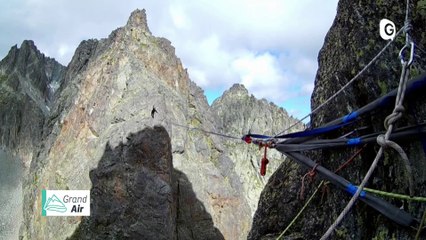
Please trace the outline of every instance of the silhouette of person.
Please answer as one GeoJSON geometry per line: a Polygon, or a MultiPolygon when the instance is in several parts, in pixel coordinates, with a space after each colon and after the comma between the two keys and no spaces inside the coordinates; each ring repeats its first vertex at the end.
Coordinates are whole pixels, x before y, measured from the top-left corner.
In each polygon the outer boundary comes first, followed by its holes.
{"type": "Polygon", "coordinates": [[[153,108],[151,112],[151,117],[154,118],[155,113],[158,113],[154,105],[153,108]]]}

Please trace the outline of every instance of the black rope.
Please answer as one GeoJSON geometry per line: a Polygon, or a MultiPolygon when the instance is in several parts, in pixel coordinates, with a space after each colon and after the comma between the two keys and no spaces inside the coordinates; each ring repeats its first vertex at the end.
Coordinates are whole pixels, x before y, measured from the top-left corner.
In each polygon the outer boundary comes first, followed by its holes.
{"type": "Polygon", "coordinates": [[[224,134],[211,131],[208,131],[200,128],[185,126],[187,125],[183,125],[176,123],[172,122],[168,122],[172,125],[188,129],[189,130],[195,130],[203,132],[209,134],[215,135],[226,138],[237,140],[242,140],[240,139],[242,138],[229,135],[224,134]]]}

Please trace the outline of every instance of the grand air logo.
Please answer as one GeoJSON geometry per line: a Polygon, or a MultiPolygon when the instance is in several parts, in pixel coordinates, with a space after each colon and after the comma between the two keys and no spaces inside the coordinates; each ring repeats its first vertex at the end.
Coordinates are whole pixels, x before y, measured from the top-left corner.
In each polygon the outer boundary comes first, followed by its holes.
{"type": "Polygon", "coordinates": [[[63,213],[67,211],[67,209],[63,202],[54,194],[49,198],[48,199],[43,205],[43,209],[46,211],[53,211],[63,213]]]}
{"type": "Polygon", "coordinates": [[[42,190],[42,216],[90,216],[90,190],[42,190]]]}

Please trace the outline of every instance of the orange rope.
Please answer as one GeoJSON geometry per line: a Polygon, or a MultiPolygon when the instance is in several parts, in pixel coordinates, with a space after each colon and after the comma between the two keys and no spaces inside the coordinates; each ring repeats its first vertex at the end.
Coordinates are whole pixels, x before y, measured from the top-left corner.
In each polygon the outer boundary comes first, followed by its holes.
{"type": "Polygon", "coordinates": [[[302,184],[299,198],[302,200],[304,200],[304,193],[305,187],[304,185],[305,179],[308,175],[310,177],[310,181],[312,181],[316,174],[316,169],[319,165],[320,164],[316,164],[313,168],[302,177],[302,184]]]}
{"type": "Polygon", "coordinates": [[[260,172],[261,176],[264,176],[266,173],[267,163],[268,165],[269,161],[267,158],[267,148],[269,147],[268,144],[266,144],[262,147],[264,147],[264,155],[262,159],[261,160],[261,165],[260,172]]]}
{"type": "Polygon", "coordinates": [[[340,166],[339,166],[337,170],[335,170],[335,173],[339,172],[341,170],[351,163],[364,149],[367,145],[365,144],[363,147],[358,150],[344,163],[340,166]]]}
{"type": "MultiPolygon", "coordinates": [[[[337,168],[334,172],[335,173],[339,172],[340,171],[349,165],[360,153],[364,150],[367,145],[368,144],[365,144],[359,149],[344,163],[337,168]]],[[[323,186],[321,200],[322,203],[324,195],[326,192],[328,195],[329,190],[328,185],[327,187],[328,183],[327,181],[323,186]]]]}

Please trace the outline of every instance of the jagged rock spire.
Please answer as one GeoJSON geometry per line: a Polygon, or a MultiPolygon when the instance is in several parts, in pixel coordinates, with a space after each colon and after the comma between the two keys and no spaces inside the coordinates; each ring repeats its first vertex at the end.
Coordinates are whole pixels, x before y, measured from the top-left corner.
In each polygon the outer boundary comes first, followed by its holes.
{"type": "Polygon", "coordinates": [[[139,28],[144,32],[146,32],[150,34],[151,35],[147,22],[147,18],[145,9],[139,10],[141,9],[136,9],[136,10],[132,12],[130,17],[127,22],[126,27],[135,28],[139,28]]]}
{"type": "Polygon", "coordinates": [[[249,93],[245,86],[242,84],[235,84],[226,92],[229,94],[234,94],[242,96],[249,95],[249,93]]]}

